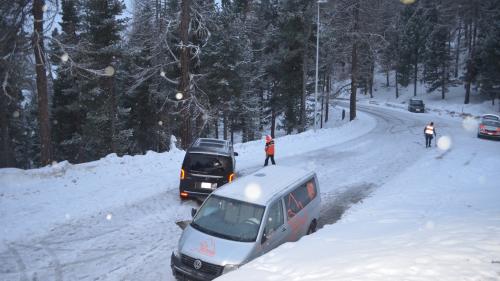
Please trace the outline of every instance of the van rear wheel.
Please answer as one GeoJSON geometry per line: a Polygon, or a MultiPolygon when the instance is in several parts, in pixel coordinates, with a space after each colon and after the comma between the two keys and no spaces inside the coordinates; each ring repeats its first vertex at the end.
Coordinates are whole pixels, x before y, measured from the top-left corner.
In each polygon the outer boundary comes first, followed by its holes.
{"type": "Polygon", "coordinates": [[[313,220],[310,225],[307,232],[307,235],[311,234],[317,231],[316,230],[317,225],[316,220],[313,220]]]}

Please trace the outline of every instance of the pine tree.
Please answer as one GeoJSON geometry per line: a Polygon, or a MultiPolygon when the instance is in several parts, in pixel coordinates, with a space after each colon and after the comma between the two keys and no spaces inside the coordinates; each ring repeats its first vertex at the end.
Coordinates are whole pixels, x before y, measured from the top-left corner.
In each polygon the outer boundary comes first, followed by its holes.
{"type": "Polygon", "coordinates": [[[86,112],[85,120],[82,128],[86,159],[95,159],[112,152],[120,152],[119,142],[120,132],[118,118],[119,96],[121,92],[117,91],[116,82],[117,61],[121,58],[121,32],[124,30],[126,19],[117,17],[122,14],[125,7],[122,0],[88,0],[83,3],[83,11],[85,15],[82,20],[83,31],[80,45],[81,59],[81,67],[87,69],[86,78],[79,83],[79,88],[82,93],[81,100],[86,112]]]}
{"type": "Polygon", "coordinates": [[[51,50],[51,60],[53,65],[57,68],[53,88],[52,117],[54,152],[55,159],[60,161],[64,159],[74,163],[83,162],[82,126],[84,113],[81,107],[80,93],[78,86],[78,79],[77,70],[72,68],[71,63],[67,60],[80,61],[79,54],[74,50],[78,47],[79,39],[77,34],[81,26],[81,15],[79,15],[80,4],[78,0],[65,0],[61,2],[62,12],[61,33],[58,33],[56,28],[52,36],[51,50]]]}
{"type": "Polygon", "coordinates": [[[27,168],[31,167],[29,159],[39,160],[39,149],[33,151],[26,149],[31,136],[31,132],[28,128],[31,124],[34,133],[38,131],[36,120],[36,111],[33,119],[26,119],[27,111],[25,107],[31,103],[27,99],[28,91],[23,91],[29,76],[34,77],[34,69],[32,64],[29,59],[32,54],[30,50],[29,34],[25,29],[29,12],[28,8],[22,3],[4,1],[0,3],[0,31],[1,29],[0,51],[0,167],[14,167],[27,168]]]}
{"type": "Polygon", "coordinates": [[[429,34],[424,55],[424,63],[425,67],[424,76],[424,80],[428,85],[427,91],[432,92],[441,87],[441,93],[442,99],[445,99],[445,94],[448,90],[449,84],[449,78],[452,72],[451,65],[451,61],[452,59],[449,46],[450,36],[450,29],[448,24],[448,20],[444,11],[443,5],[439,2],[433,2],[432,5],[427,12],[427,24],[432,25],[432,30],[429,34]]]}
{"type": "Polygon", "coordinates": [[[478,52],[477,62],[478,66],[479,82],[481,86],[481,93],[490,96],[493,104],[496,97],[500,97],[500,30],[500,3],[497,1],[491,0],[481,1],[480,9],[482,16],[479,25],[478,52]]]}

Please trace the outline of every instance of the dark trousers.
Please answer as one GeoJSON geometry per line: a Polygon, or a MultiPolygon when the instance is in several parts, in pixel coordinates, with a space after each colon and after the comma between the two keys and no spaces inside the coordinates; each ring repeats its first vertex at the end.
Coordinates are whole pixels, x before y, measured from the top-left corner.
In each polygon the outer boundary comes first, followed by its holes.
{"type": "Polygon", "coordinates": [[[433,135],[431,134],[425,134],[426,143],[426,147],[431,147],[431,140],[433,139],[433,135]]]}
{"type": "Polygon", "coordinates": [[[272,165],[275,165],[274,155],[267,155],[265,161],[264,166],[267,166],[268,164],[268,160],[271,159],[272,165]]]}

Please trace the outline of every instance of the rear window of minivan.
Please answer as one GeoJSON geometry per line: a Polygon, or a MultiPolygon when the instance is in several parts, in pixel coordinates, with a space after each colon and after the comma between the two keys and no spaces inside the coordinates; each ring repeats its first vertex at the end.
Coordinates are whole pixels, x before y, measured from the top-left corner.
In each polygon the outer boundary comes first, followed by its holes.
{"type": "Polygon", "coordinates": [[[185,164],[185,169],[191,172],[206,174],[210,174],[223,175],[229,171],[231,163],[230,158],[225,156],[205,154],[195,153],[189,153],[186,157],[185,164]]]}
{"type": "Polygon", "coordinates": [[[287,214],[288,219],[292,218],[299,212],[317,196],[317,192],[314,179],[312,179],[301,185],[287,195],[285,197],[285,203],[287,214]]]}

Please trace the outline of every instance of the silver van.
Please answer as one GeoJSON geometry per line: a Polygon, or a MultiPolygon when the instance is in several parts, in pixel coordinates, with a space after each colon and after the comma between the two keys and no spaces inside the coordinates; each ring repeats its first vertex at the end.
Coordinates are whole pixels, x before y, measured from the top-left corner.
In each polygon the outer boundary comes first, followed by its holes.
{"type": "Polygon", "coordinates": [[[315,173],[295,168],[272,165],[227,184],[211,193],[198,210],[192,209],[193,221],[184,229],[178,244],[178,248],[171,254],[171,264],[172,272],[178,280],[211,280],[223,274],[236,269],[242,265],[286,242],[299,240],[302,236],[315,232],[320,212],[320,192],[318,183],[315,173]]]}

